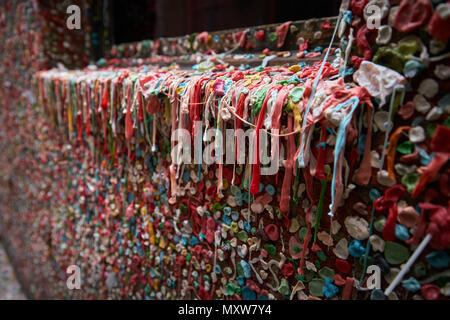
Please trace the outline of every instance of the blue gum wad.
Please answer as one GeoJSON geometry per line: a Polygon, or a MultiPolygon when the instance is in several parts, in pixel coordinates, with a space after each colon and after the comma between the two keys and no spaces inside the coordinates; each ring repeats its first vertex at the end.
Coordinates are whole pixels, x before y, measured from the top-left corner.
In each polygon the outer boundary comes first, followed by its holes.
{"type": "Polygon", "coordinates": [[[332,298],[333,297],[339,292],[339,288],[336,286],[332,284],[332,282],[330,278],[326,278],[325,280],[325,284],[322,288],[322,291],[324,295],[328,298],[332,298]]]}
{"type": "Polygon", "coordinates": [[[449,267],[450,262],[450,258],[448,254],[444,251],[434,251],[427,255],[426,258],[429,264],[433,267],[437,269],[444,269],[449,267]]]}
{"type": "Polygon", "coordinates": [[[362,256],[365,252],[365,247],[361,244],[362,243],[358,240],[355,239],[351,241],[348,248],[350,255],[356,258],[358,258],[362,256]]]}
{"type": "Polygon", "coordinates": [[[421,286],[419,282],[413,277],[409,277],[411,278],[402,281],[402,286],[407,290],[411,292],[414,292],[420,290],[421,286]]]}

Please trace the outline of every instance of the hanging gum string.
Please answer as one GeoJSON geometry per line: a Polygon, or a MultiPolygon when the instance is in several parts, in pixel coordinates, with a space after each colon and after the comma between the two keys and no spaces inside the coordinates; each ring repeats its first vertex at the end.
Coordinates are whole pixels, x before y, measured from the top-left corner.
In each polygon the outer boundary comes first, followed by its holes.
{"type": "Polygon", "coordinates": [[[325,180],[320,180],[321,184],[321,189],[320,193],[319,202],[316,213],[316,220],[314,225],[314,229],[313,246],[316,242],[317,238],[317,234],[320,223],[320,221],[322,217],[324,202],[324,198],[326,190],[327,185],[327,181],[325,180]]]}
{"type": "MultiPolygon", "coordinates": [[[[302,132],[302,129],[298,129],[288,133],[284,134],[276,134],[269,131],[265,129],[261,128],[261,130],[265,132],[266,134],[277,137],[286,137],[288,136],[297,134],[302,132]]],[[[254,128],[256,128],[256,125],[249,122],[244,119],[235,113],[235,110],[231,107],[229,106],[227,102],[224,102],[225,106],[233,115],[244,123],[254,128]]],[[[306,128],[310,126],[312,124],[308,124],[306,128]]]]}
{"type": "MultiPolygon", "coordinates": [[[[328,214],[329,216],[333,216],[336,209],[335,207],[336,193],[336,181],[337,167],[338,163],[341,153],[342,149],[345,148],[346,140],[346,135],[347,127],[351,120],[354,112],[360,101],[358,97],[354,96],[348,100],[340,104],[332,110],[338,111],[342,108],[348,105],[353,103],[350,112],[342,119],[338,130],[335,147],[334,156],[334,164],[332,181],[331,192],[331,196],[332,198],[329,207],[330,210],[328,214]]],[[[343,182],[338,181],[340,185],[343,182]]]]}
{"type": "MultiPolygon", "coordinates": [[[[221,98],[212,98],[211,101],[216,102],[222,102],[225,106],[233,115],[246,124],[256,129],[256,125],[249,122],[244,119],[235,113],[235,112],[232,107],[231,108],[227,101],[223,101],[223,97],[221,98]]],[[[292,132],[284,134],[275,134],[268,131],[264,129],[260,129],[270,135],[279,137],[283,137],[295,134],[300,133],[302,132],[302,128],[301,128],[292,132]]],[[[170,93],[160,92],[162,91],[158,92],[165,95],[170,99],[177,99],[181,104],[182,100],[176,96],[172,96],[170,93]]],[[[187,105],[202,105],[208,103],[206,102],[188,102],[187,105]]],[[[311,124],[309,124],[304,128],[308,128],[311,124]]],[[[143,91],[142,90],[141,87],[139,90],[143,91]]]]}
{"type": "MultiPolygon", "coordinates": [[[[396,153],[396,149],[398,142],[398,141],[401,137],[401,135],[404,131],[408,131],[412,128],[409,126],[402,126],[397,128],[391,136],[389,140],[389,144],[385,153],[387,156],[387,169],[389,176],[391,179],[395,179],[394,166],[395,157],[396,153]]],[[[382,166],[379,167],[382,168],[382,166]]]]}
{"type": "Polygon", "coordinates": [[[226,90],[225,94],[222,99],[219,100],[217,118],[218,116],[217,124],[215,141],[217,150],[218,150],[218,155],[222,160],[222,161],[219,161],[219,169],[217,186],[217,190],[218,194],[221,194],[222,187],[223,165],[223,158],[221,153],[222,151],[222,147],[223,129],[221,125],[221,111],[222,105],[226,100],[229,96],[231,91],[228,86],[224,89],[226,90]]]}
{"type": "MultiPolygon", "coordinates": [[[[222,101],[223,104],[232,115],[237,118],[244,123],[251,127],[256,128],[255,124],[249,122],[237,114],[236,113],[234,109],[229,105],[227,101],[222,101]]],[[[291,132],[284,134],[276,134],[269,131],[263,128],[260,129],[266,133],[266,134],[277,137],[286,137],[292,135],[303,132],[302,128],[297,129],[291,132]]],[[[167,93],[161,92],[160,93],[164,94],[171,99],[177,99],[181,104],[181,100],[180,98],[171,96],[167,93]]],[[[208,104],[208,102],[193,103],[189,102],[188,105],[193,104],[197,105],[198,104],[202,105],[203,104],[208,104]]],[[[224,98],[215,98],[217,99],[212,99],[212,101],[219,101],[223,99],[224,98]]],[[[304,128],[307,128],[311,126],[311,124],[309,124],[304,128]]]]}
{"type": "MultiPolygon", "coordinates": [[[[301,170],[298,166],[298,164],[295,160],[295,177],[293,187],[293,194],[292,199],[297,205],[299,201],[298,196],[298,190],[300,175],[300,170],[301,170]]],[[[300,140],[299,136],[296,142],[296,148],[300,147],[299,146],[300,140]]],[[[277,173],[277,177],[278,179],[278,175],[277,173]]]]}
{"type": "MultiPolygon", "coordinates": [[[[228,101],[223,101],[223,98],[214,98],[216,99],[212,99],[212,101],[221,101],[221,99],[223,104],[224,104],[228,111],[230,111],[233,115],[234,116],[238,118],[244,123],[256,129],[256,125],[249,122],[244,119],[238,115],[234,112],[233,108],[231,108],[227,102],[228,101]]],[[[270,132],[269,131],[265,129],[260,129],[262,130],[267,134],[273,136],[280,137],[284,137],[292,135],[299,133],[302,133],[304,129],[308,128],[311,124],[310,124],[302,128],[300,128],[292,132],[284,134],[277,134],[270,132]]],[[[178,97],[174,97],[168,93],[163,92],[159,91],[159,93],[166,95],[169,99],[171,99],[175,98],[179,100],[180,103],[181,101],[178,97]]],[[[205,102],[188,102],[187,105],[200,105],[205,104],[205,102]]],[[[145,91],[140,86],[139,90],[142,92],[145,91]]],[[[106,84],[107,83],[112,79],[111,78],[107,79],[106,80],[106,84]]],[[[325,63],[327,57],[327,55],[324,60],[325,63]]],[[[98,84],[98,81],[95,83],[98,84]]],[[[112,87],[111,90],[113,89],[112,87]]],[[[105,94],[106,96],[106,91],[105,94]]]]}
{"type": "MultiPolygon", "coordinates": [[[[313,85],[311,89],[311,93],[306,108],[304,115],[302,127],[305,128],[307,127],[307,120],[313,100],[314,100],[317,87],[320,79],[332,45],[334,43],[334,39],[342,17],[342,12],[340,12],[337,20],[333,34],[331,39],[326,53],[319,70],[315,77],[313,85]]],[[[300,151],[298,157],[298,161],[301,168],[305,167],[304,157],[303,155],[303,151],[305,144],[305,131],[302,131],[301,136],[301,142],[300,151]]]]}
{"type": "Polygon", "coordinates": [[[353,28],[350,28],[349,38],[345,52],[345,56],[341,71],[340,73],[342,78],[345,78],[346,67],[351,53],[351,49],[353,44],[354,39],[355,39],[353,35],[353,28]]]}
{"type": "Polygon", "coordinates": [[[401,98],[400,105],[402,105],[404,100],[405,92],[405,87],[402,85],[397,85],[394,89],[393,94],[392,92],[390,103],[387,123],[385,123],[386,132],[385,135],[385,139],[383,147],[382,155],[381,157],[379,171],[383,170],[384,163],[386,152],[387,147],[388,149],[388,144],[389,134],[391,130],[392,116],[397,91],[401,89],[401,98]]]}
{"type": "MultiPolygon", "coordinates": [[[[289,206],[290,196],[292,188],[292,178],[295,167],[294,167],[296,163],[295,158],[295,137],[292,136],[287,139],[286,152],[286,157],[284,177],[282,183],[279,204],[280,212],[285,213],[289,211],[289,206]]],[[[294,123],[294,119],[292,115],[288,115],[288,130],[292,130],[294,123]]]]}
{"type": "Polygon", "coordinates": [[[376,189],[372,189],[377,191],[373,191],[373,196],[371,195],[372,204],[371,217],[369,229],[369,236],[368,238],[364,256],[363,271],[361,275],[359,283],[357,284],[357,288],[358,290],[362,290],[361,285],[363,282],[366,273],[367,267],[368,257],[371,247],[371,245],[370,238],[373,232],[373,227],[375,211],[375,206],[373,203],[381,194],[376,189]]]}

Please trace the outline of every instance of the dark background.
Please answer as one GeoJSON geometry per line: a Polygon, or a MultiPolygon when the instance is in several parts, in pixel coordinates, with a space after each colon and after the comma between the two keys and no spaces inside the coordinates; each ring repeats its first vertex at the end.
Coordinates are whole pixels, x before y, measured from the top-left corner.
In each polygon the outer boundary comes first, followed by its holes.
{"type": "Polygon", "coordinates": [[[195,32],[212,31],[242,27],[252,26],[313,18],[337,16],[341,0],[210,0],[110,0],[110,7],[112,20],[111,24],[112,30],[111,39],[114,44],[164,37],[179,36],[195,32]]]}

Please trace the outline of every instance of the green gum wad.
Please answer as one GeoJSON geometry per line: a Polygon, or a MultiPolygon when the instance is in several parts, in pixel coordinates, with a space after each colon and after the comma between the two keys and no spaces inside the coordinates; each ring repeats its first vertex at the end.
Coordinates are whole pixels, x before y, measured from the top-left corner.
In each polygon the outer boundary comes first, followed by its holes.
{"type": "Polygon", "coordinates": [[[211,61],[207,60],[207,61],[202,62],[197,65],[197,70],[201,72],[207,71],[208,70],[214,67],[216,65],[211,61]]]}
{"type": "Polygon", "coordinates": [[[324,252],[322,251],[318,251],[316,254],[319,259],[325,262],[327,259],[327,258],[324,252]]]}
{"type": "Polygon", "coordinates": [[[397,151],[402,154],[411,154],[413,151],[413,147],[414,147],[412,143],[408,141],[405,141],[397,146],[397,151]]]}
{"type": "Polygon", "coordinates": [[[409,193],[412,193],[420,178],[420,175],[417,173],[411,173],[404,175],[401,180],[401,182],[406,188],[409,193]]]}
{"type": "Polygon", "coordinates": [[[335,271],[332,269],[328,267],[324,267],[318,271],[320,277],[325,280],[327,278],[333,279],[335,274],[335,271]]]}
{"type": "Polygon", "coordinates": [[[262,105],[269,89],[268,87],[266,88],[264,88],[256,93],[256,101],[254,105],[253,113],[254,115],[258,114],[262,107],[262,105]]]}
{"type": "Polygon", "coordinates": [[[248,236],[246,232],[242,230],[243,231],[238,232],[237,237],[238,237],[240,241],[245,242],[247,242],[248,238],[248,236]]]}
{"type": "Polygon", "coordinates": [[[314,263],[317,269],[320,269],[321,267],[320,261],[319,260],[315,260],[314,263]]]}
{"type": "Polygon", "coordinates": [[[232,283],[228,283],[226,286],[226,290],[228,294],[229,295],[231,296],[240,291],[240,287],[236,286],[235,287],[232,283]]]}
{"type": "Polygon", "coordinates": [[[282,278],[281,281],[281,283],[278,289],[278,290],[281,294],[285,296],[289,295],[289,285],[286,279],[284,278],[282,278]]]}
{"type": "Polygon", "coordinates": [[[406,60],[404,56],[398,52],[388,47],[380,47],[377,51],[373,59],[373,62],[377,64],[385,66],[396,71],[400,73],[403,71],[404,63],[405,65],[406,60]]]}
{"type": "Polygon", "coordinates": [[[390,241],[386,241],[385,246],[385,255],[386,261],[390,264],[394,265],[398,265],[404,262],[409,258],[410,254],[409,249],[406,247],[400,244],[390,241]]]}
{"type": "Polygon", "coordinates": [[[265,244],[264,247],[270,255],[274,256],[276,254],[277,250],[275,246],[271,244],[265,244]]]}
{"type": "Polygon", "coordinates": [[[305,91],[305,87],[294,87],[289,93],[289,98],[291,98],[292,102],[296,104],[302,99],[304,91],[305,91]]]}
{"type": "Polygon", "coordinates": [[[323,279],[315,278],[311,280],[311,281],[309,284],[309,290],[311,295],[317,297],[322,297],[323,295],[322,289],[325,284],[325,282],[323,279]]]}
{"type": "Polygon", "coordinates": [[[275,32],[271,32],[273,33],[269,33],[269,39],[271,42],[275,42],[278,38],[275,32]]]}
{"type": "Polygon", "coordinates": [[[404,56],[409,56],[414,55],[419,52],[420,52],[421,48],[421,47],[417,40],[411,39],[409,40],[404,40],[400,42],[396,49],[396,51],[400,54],[404,56]]]}

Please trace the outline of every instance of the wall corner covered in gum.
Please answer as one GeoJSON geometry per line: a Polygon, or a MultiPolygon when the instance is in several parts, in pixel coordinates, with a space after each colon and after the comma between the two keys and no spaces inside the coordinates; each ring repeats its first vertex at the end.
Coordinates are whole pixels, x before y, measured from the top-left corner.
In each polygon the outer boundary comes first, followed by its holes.
{"type": "Polygon", "coordinates": [[[338,17],[189,35],[177,38],[164,38],[114,46],[105,57],[85,68],[89,47],[80,45],[75,53],[62,50],[41,20],[56,13],[30,1],[16,1],[0,15],[0,39],[7,49],[0,52],[2,90],[0,177],[0,233],[30,291],[35,298],[80,299],[168,299],[405,300],[410,299],[447,300],[450,295],[450,60],[450,1],[412,0],[343,0],[338,17]],[[71,265],[79,266],[84,277],[81,290],[67,291],[65,270],[71,265]],[[207,162],[205,154],[213,149],[216,157],[223,152],[223,161],[207,162]],[[53,68],[57,61],[79,69],[53,68]],[[242,138],[244,148],[227,148],[242,138]]]}

